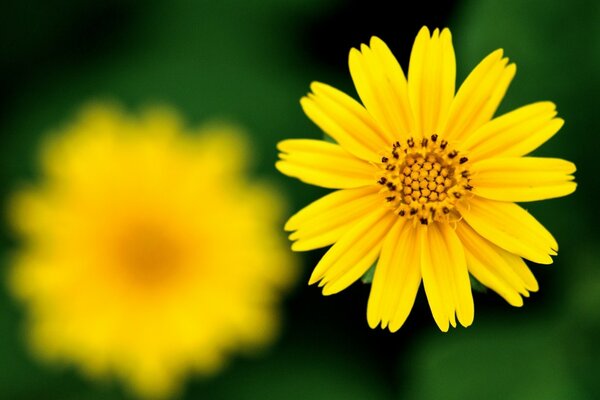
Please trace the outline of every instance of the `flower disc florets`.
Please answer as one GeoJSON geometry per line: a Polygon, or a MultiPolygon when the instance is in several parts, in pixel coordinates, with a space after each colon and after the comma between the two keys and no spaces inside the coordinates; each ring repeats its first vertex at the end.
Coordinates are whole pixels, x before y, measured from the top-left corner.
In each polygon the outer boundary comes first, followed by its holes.
{"type": "Polygon", "coordinates": [[[459,154],[457,150],[448,148],[448,142],[444,140],[438,140],[438,135],[434,134],[429,138],[423,138],[418,141],[413,138],[407,139],[405,145],[398,141],[392,144],[391,151],[383,155],[380,162],[381,174],[378,183],[383,186],[380,192],[388,204],[399,216],[411,219],[425,225],[433,221],[448,222],[454,218],[459,219],[458,213],[454,211],[455,205],[468,191],[472,190],[468,168],[468,157],[459,154]]]}

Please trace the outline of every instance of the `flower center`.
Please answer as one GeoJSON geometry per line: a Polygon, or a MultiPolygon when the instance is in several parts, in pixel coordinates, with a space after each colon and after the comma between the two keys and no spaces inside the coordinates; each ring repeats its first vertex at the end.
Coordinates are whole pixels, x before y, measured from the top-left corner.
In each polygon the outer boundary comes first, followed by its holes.
{"type": "Polygon", "coordinates": [[[177,235],[161,226],[150,223],[136,223],[126,228],[117,238],[116,256],[121,275],[130,283],[143,288],[155,290],[176,277],[181,271],[181,266],[184,250],[177,235]]]}
{"type": "Polygon", "coordinates": [[[436,133],[429,138],[423,138],[418,142],[413,138],[408,139],[405,145],[398,142],[394,143],[390,152],[383,155],[379,164],[380,172],[380,178],[377,183],[382,186],[380,191],[386,202],[399,216],[412,219],[426,225],[434,221],[445,222],[460,219],[459,215],[455,209],[455,205],[473,187],[469,184],[468,157],[459,155],[459,151],[448,148],[448,142],[444,140],[439,141],[436,133]]]}

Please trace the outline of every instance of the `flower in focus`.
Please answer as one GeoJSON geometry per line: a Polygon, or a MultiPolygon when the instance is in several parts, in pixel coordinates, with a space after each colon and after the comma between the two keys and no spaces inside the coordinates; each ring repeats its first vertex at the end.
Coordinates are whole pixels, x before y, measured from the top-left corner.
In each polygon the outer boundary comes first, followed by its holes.
{"type": "Polygon", "coordinates": [[[217,371],[232,351],[254,351],[272,340],[278,325],[276,310],[281,292],[293,279],[293,260],[277,237],[277,226],[283,203],[270,187],[250,182],[245,178],[247,144],[235,128],[218,125],[187,133],[173,112],[156,109],[136,119],[107,106],[94,106],[85,110],[77,121],[47,143],[43,153],[42,182],[15,194],[10,209],[13,224],[23,242],[11,271],[11,288],[28,307],[30,340],[36,354],[48,360],[75,364],[93,377],[116,376],[124,381],[140,396],[156,398],[174,394],[188,373],[210,374],[217,371]]]}
{"type": "Polygon", "coordinates": [[[350,74],[363,105],[341,92],[323,83],[312,83],[312,92],[300,102],[308,117],[337,143],[302,138],[279,142],[280,158],[276,165],[281,172],[310,184],[337,190],[311,204],[289,219],[285,227],[289,232],[293,250],[304,251],[332,245],[314,269],[309,284],[319,282],[325,295],[337,293],[359,279],[376,262],[367,310],[369,326],[399,330],[409,314],[422,281],[434,319],[441,330],[446,331],[458,321],[468,327],[475,317],[469,274],[500,295],[513,306],[521,306],[530,292],[539,290],[537,282],[523,259],[549,265],[559,249],[556,240],[535,218],[514,202],[527,202],[564,196],[575,191],[574,164],[560,159],[525,156],[552,137],[564,125],[551,102],[534,103],[492,118],[516,71],[501,50],[494,51],[478,64],[455,93],[456,65],[450,30],[432,32],[423,26],[414,42],[407,77],[385,43],[373,36],[369,45],[349,51],[350,74]]]}

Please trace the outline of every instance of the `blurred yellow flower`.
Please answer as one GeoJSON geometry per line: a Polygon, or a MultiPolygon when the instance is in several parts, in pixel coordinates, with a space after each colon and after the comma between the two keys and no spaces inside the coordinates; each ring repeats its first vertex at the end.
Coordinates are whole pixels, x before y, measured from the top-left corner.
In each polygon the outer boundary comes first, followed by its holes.
{"type": "Polygon", "coordinates": [[[285,228],[291,232],[292,249],[300,252],[334,244],[317,265],[310,279],[311,284],[319,281],[325,295],[337,293],[355,282],[377,261],[367,311],[368,325],[398,331],[409,314],[422,279],[433,317],[441,330],[446,331],[458,321],[468,327],[474,319],[474,307],[468,273],[498,293],[514,306],[523,305],[522,297],[538,289],[538,283],[522,258],[548,265],[559,248],[555,239],[535,218],[514,202],[524,202],[564,196],[576,190],[573,180],[574,164],[560,159],[523,157],[552,137],[563,125],[563,120],[556,117],[555,105],[549,102],[534,103],[495,118],[494,114],[517,70],[499,50],[494,51],[476,66],[455,95],[456,64],[450,31],[437,29],[432,33],[424,26],[416,38],[411,55],[407,78],[386,44],[376,37],[359,50],[352,49],[349,56],[350,73],[363,105],[338,90],[321,83],[312,83],[312,93],[300,101],[307,116],[338,143],[304,139],[285,140],[278,145],[281,159],[276,165],[281,172],[311,184],[338,190],[309,205],[291,218],[285,228]]]}
{"type": "Polygon", "coordinates": [[[175,393],[188,373],[211,374],[219,369],[231,351],[251,351],[272,340],[279,324],[276,312],[281,292],[293,279],[294,262],[278,238],[277,222],[282,211],[282,201],[269,186],[249,182],[244,176],[247,160],[247,143],[236,129],[217,125],[186,133],[176,115],[164,109],[151,110],[139,118],[127,116],[115,108],[98,105],[87,108],[73,124],[50,140],[43,152],[42,182],[15,194],[9,210],[14,226],[24,242],[11,271],[12,290],[28,307],[30,339],[35,353],[50,361],[73,363],[93,377],[116,376],[126,381],[136,394],[146,397],[166,397],[175,393]]]}

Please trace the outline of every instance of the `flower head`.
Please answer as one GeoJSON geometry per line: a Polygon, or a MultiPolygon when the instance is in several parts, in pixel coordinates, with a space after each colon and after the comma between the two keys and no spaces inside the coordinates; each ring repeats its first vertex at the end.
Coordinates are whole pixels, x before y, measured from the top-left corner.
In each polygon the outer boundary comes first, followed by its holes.
{"type": "Polygon", "coordinates": [[[114,375],[126,381],[139,396],[164,397],[176,391],[183,378],[191,372],[207,374],[217,371],[231,351],[250,351],[271,341],[277,327],[276,307],[282,291],[293,276],[293,261],[277,236],[276,226],[283,203],[270,187],[248,181],[244,176],[247,143],[236,128],[213,125],[187,134],[174,113],[156,109],[139,118],[126,116],[112,107],[96,106],[86,109],[75,123],[53,138],[43,150],[42,182],[15,194],[11,209],[13,224],[25,243],[18,253],[11,274],[12,290],[27,304],[31,342],[36,353],[47,359],[72,363],[93,376],[114,375]]]}
{"type": "Polygon", "coordinates": [[[494,118],[494,114],[517,70],[499,50],[494,51],[480,62],[455,93],[455,58],[449,29],[430,31],[423,26],[414,42],[407,77],[385,43],[374,36],[369,44],[350,51],[348,66],[362,105],[342,92],[322,83],[313,83],[309,94],[300,101],[307,116],[337,143],[305,139],[286,140],[279,143],[280,159],[275,166],[282,172],[310,184],[338,190],[314,202],[289,219],[285,229],[291,231],[292,249],[302,251],[333,245],[314,269],[309,283],[319,282],[325,295],[337,293],[355,282],[376,262],[367,311],[368,324],[396,331],[406,321],[422,281],[434,319],[441,330],[446,331],[458,321],[468,327],[475,317],[469,274],[499,294],[512,306],[522,306],[522,297],[538,289],[538,283],[522,258],[548,265],[559,248],[551,234],[522,207],[514,203],[546,199],[567,195],[576,189],[573,180],[574,164],[560,159],[524,157],[557,133],[564,121],[556,117],[555,104],[548,102],[534,103],[494,118]]]}

